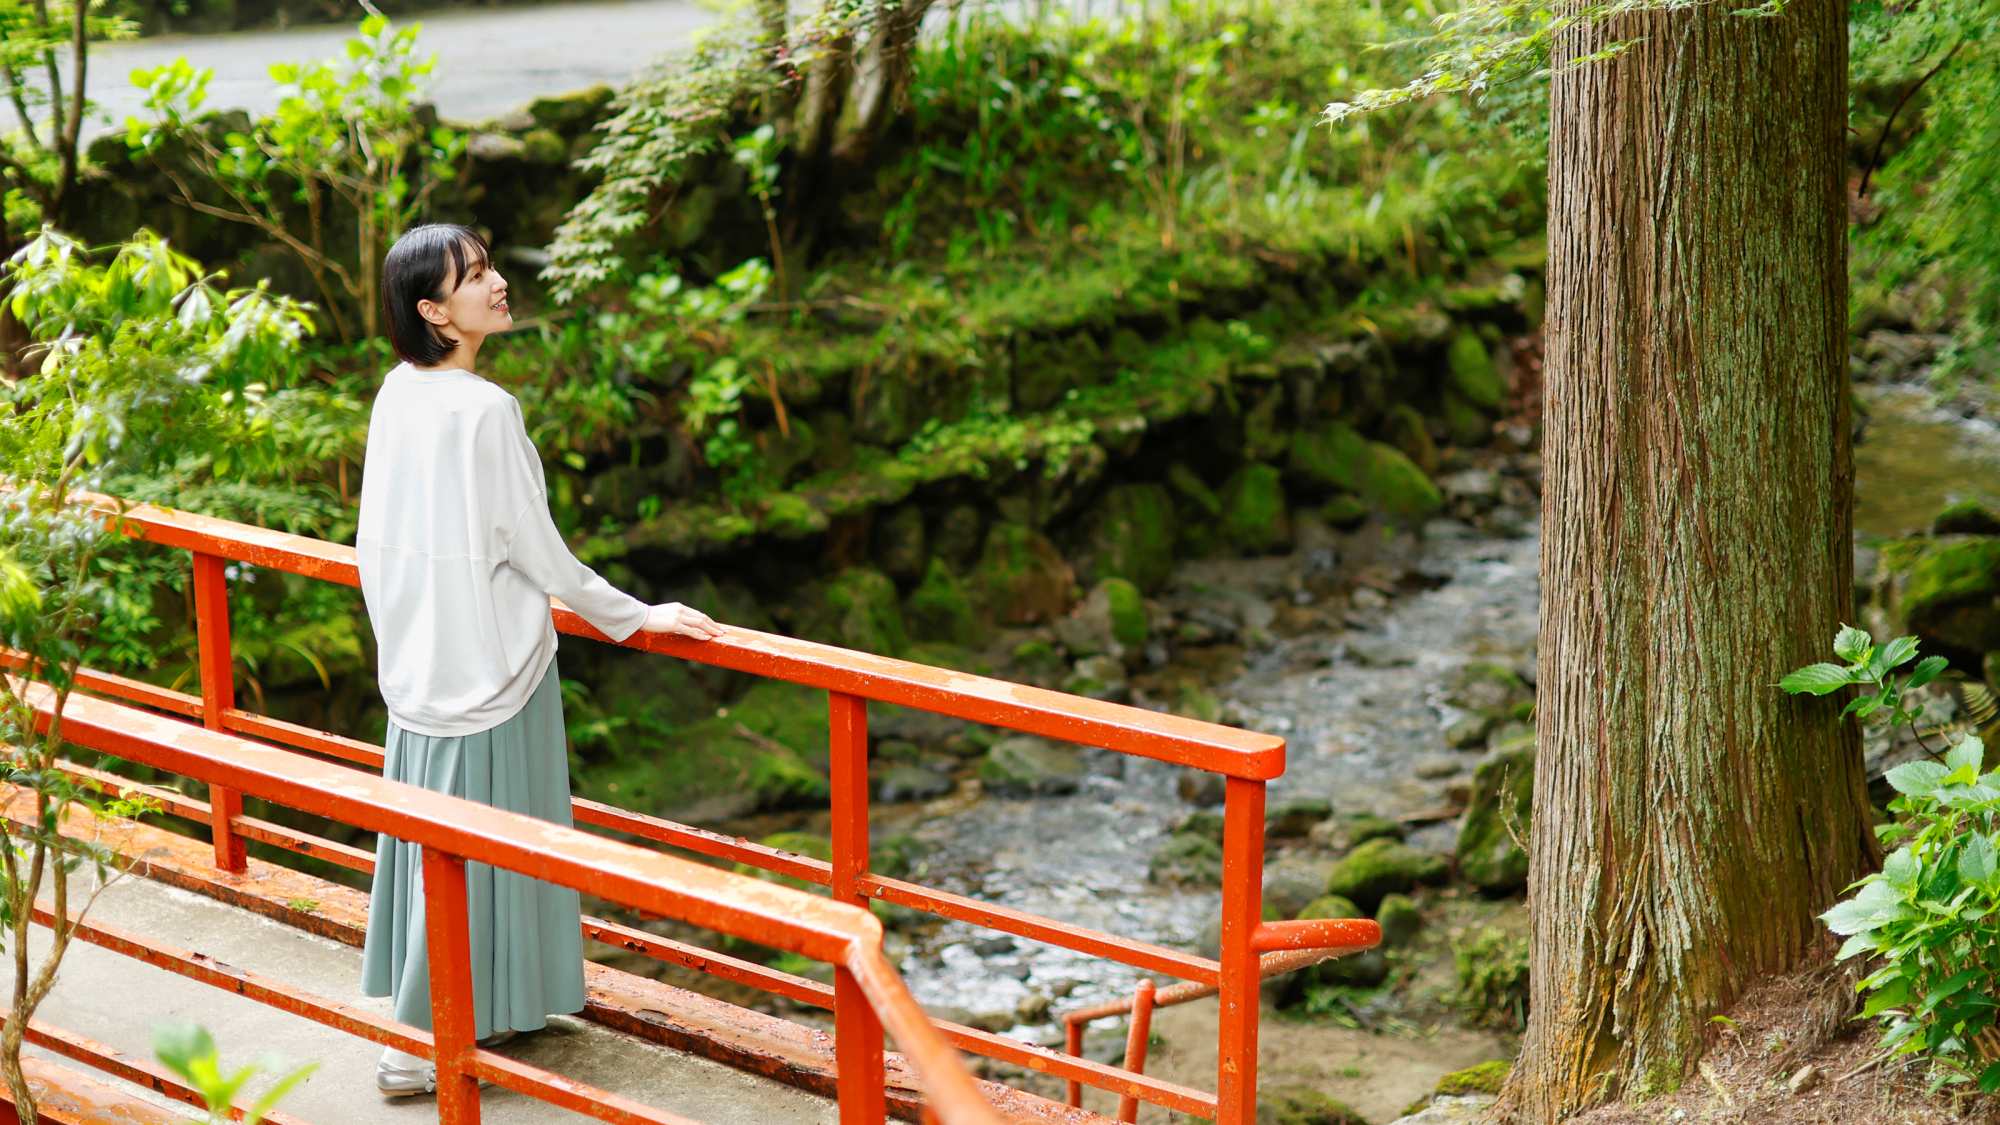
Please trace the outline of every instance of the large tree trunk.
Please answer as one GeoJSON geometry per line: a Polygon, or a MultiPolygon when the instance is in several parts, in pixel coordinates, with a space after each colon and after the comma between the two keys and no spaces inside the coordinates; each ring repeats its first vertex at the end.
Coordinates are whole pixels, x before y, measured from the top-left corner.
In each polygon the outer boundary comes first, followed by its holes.
{"type": "Polygon", "coordinates": [[[1710,1020],[1753,981],[1799,964],[1823,932],[1815,917],[1875,857],[1857,735],[1828,701],[1791,699],[1773,686],[1783,672],[1823,656],[1852,601],[1851,464],[1845,337],[1844,99],[1846,67],[1845,0],[1794,0],[1777,19],[1742,18],[1719,2],[1572,30],[1555,49],[1560,61],[1636,39],[1618,58],[1559,68],[1552,91],[1537,773],[1530,847],[1534,942],[1529,1026],[1506,1100],[1520,1119],[1551,1122],[1594,1102],[1672,1089],[1697,1061],[1710,1020]]]}

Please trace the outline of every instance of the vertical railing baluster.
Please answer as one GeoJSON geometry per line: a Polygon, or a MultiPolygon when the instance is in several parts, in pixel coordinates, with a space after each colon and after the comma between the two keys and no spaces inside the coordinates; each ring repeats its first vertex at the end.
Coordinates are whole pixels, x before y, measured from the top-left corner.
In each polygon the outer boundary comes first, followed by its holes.
{"type": "Polygon", "coordinates": [[[432,1011],[438,1125],[480,1125],[478,1079],[470,1068],[475,1045],[473,978],[470,963],[465,859],[427,847],[422,848],[422,875],[432,1011]]]}
{"type": "MultiPolygon", "coordinates": [[[[869,870],[869,803],[867,757],[868,743],[865,699],[843,693],[829,692],[831,799],[831,898],[866,908],[868,900],[859,887],[860,877],[869,870]]],[[[886,1107],[882,1025],[857,983],[844,967],[835,967],[835,1043],[839,1076],[838,1095],[841,1125],[878,1125],[885,1120],[886,1107]]]]}
{"type": "Polygon", "coordinates": [[[1220,1021],[1217,1125],[1252,1125],[1255,1119],[1260,977],[1258,955],[1252,944],[1252,934],[1261,921],[1266,790],[1264,781],[1231,777],[1226,782],[1223,840],[1223,876],[1220,955],[1220,1021]]]}
{"type": "MultiPolygon", "coordinates": [[[[1137,987],[1130,1017],[1124,1067],[1134,1074],[1143,1074],[1148,1052],[1151,1017],[1153,1012],[1156,984],[1151,978],[1142,978],[1137,987]]],[[[1124,1123],[1136,1123],[1138,1110],[1138,1098],[1130,1093],[1120,1097],[1117,1120],[1124,1123]]]]}
{"type": "MultiPolygon", "coordinates": [[[[204,725],[211,730],[223,730],[225,713],[233,707],[233,668],[225,559],[198,551],[192,555],[198,648],[198,663],[204,725]]],[[[208,788],[211,811],[211,834],[217,868],[232,872],[247,871],[247,859],[243,839],[236,833],[231,819],[242,814],[242,799],[239,791],[211,783],[208,788]]]]}

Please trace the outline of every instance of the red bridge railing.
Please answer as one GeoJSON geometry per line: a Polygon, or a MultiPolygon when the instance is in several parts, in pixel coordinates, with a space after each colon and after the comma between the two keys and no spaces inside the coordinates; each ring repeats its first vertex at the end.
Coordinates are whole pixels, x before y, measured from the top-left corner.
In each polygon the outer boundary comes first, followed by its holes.
{"type": "MultiPolygon", "coordinates": [[[[77,923],[76,936],[222,988],[433,1059],[437,1069],[438,1119],[447,1125],[477,1125],[480,1119],[478,1083],[482,1079],[604,1121],[655,1125],[690,1125],[687,1119],[476,1046],[464,863],[475,860],[720,932],[752,939],[833,965],[845,1023],[836,1041],[842,1123],[884,1122],[884,1025],[920,1074],[931,1114],[949,1125],[1000,1125],[954,1052],[923,1014],[883,956],[881,924],[868,910],[520,814],[305,757],[297,753],[87,696],[71,695],[59,714],[66,741],[420,845],[434,1025],[430,1033],[361,1013],[240,970],[222,972],[194,955],[87,922],[77,923]]],[[[15,680],[43,730],[57,718],[55,689],[15,680]]],[[[55,921],[45,910],[36,912],[43,925],[55,921]]]]}
{"type": "MultiPolygon", "coordinates": [[[[1072,1085],[1104,1089],[1122,1098],[1127,1121],[1139,1100],[1232,1125],[1251,1125],[1255,1117],[1259,982],[1265,973],[1298,966],[1304,949],[1329,957],[1371,948],[1381,939],[1378,925],[1366,920],[1263,922],[1261,904],[1267,783],[1285,768],[1283,738],[727,625],[725,637],[703,642],[658,634],[636,633],[622,646],[825,689],[830,703],[831,863],[583,799],[573,803],[575,822],[825,885],[836,903],[862,908],[872,898],[1105,958],[1183,981],[1220,997],[1217,1086],[1213,1094],[998,1034],[938,1021],[945,1038],[961,1049],[1057,1076],[1072,1085]],[[867,711],[870,699],[1216,773],[1225,778],[1220,950],[1216,959],[1126,938],[875,873],[870,870],[867,711]]],[[[204,726],[376,768],[383,764],[380,747],[241,710],[234,703],[225,566],[232,561],[358,587],[354,550],[347,546],[176,510],[97,497],[100,509],[128,535],[192,553],[201,695],[195,696],[92,670],[78,674],[77,687],[203,721],[204,726]]],[[[857,982],[825,984],[597,919],[585,919],[585,935],[834,1011],[837,1039],[865,1033],[865,1006],[857,982]]],[[[219,868],[243,871],[245,838],[365,871],[373,870],[370,853],[242,814],[240,787],[224,776],[211,779],[207,805],[164,793],[168,810],[208,821],[219,868]]],[[[553,601],[554,623],[561,632],[612,643],[580,617],[553,601]]]]}

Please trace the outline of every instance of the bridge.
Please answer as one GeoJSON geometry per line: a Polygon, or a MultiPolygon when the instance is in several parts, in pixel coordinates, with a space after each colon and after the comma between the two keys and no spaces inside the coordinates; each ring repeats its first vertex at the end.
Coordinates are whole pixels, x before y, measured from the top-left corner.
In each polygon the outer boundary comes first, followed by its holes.
{"type": "MultiPolygon", "coordinates": [[[[1259,983],[1265,976],[1375,946],[1381,931],[1369,920],[1261,920],[1266,785],[1285,768],[1282,738],[736,627],[714,642],[639,632],[622,647],[803,684],[828,693],[832,822],[830,862],[580,798],[571,828],[381,778],[381,747],[242,709],[234,698],[227,589],[232,562],[357,587],[353,548],[185,512],[94,496],[97,511],[124,534],[191,555],[200,694],[84,668],[67,687],[9,675],[45,732],[53,724],[67,744],[205,783],[206,801],[65,759],[60,770],[80,786],[155,800],[161,816],[106,822],[73,805],[61,830],[112,847],[130,870],[92,901],[43,903],[35,912],[37,952],[69,942],[58,985],[24,1034],[35,1049],[27,1067],[45,1119],[79,1123],[184,1121],[202,1096],[152,1060],[136,1010],[218,1026],[224,1048],[249,1043],[323,1066],[268,1119],[277,1124],[436,1120],[453,1125],[549,1121],[551,1106],[610,1123],[886,1121],[887,1117],[958,1124],[1135,1121],[1141,1103],[1230,1125],[1255,1121],[1259,983]],[[1212,959],[993,904],[870,870],[867,703],[894,704],[1220,774],[1225,787],[1220,955],[1212,959]],[[501,1050],[474,1043],[463,865],[473,860],[574,888],[635,911],[778,948],[832,966],[832,985],[612,921],[585,916],[583,936],[832,1013],[832,1033],[593,962],[586,966],[586,1010],[501,1050]],[[1067,1013],[1064,1050],[928,1017],[885,958],[874,900],[1121,962],[1178,983],[1142,982],[1132,999],[1067,1013]],[[367,874],[372,852],[243,813],[245,796],[421,845],[434,1032],[401,1023],[356,993],[368,896],[287,863],[248,856],[246,841],[367,874]],[[1155,1006],[1218,997],[1217,1086],[1203,1091],[1144,1074],[1147,1022],[1155,1006]],[[436,1062],[437,1100],[386,1102],[373,1090],[370,1043],[391,1045],[436,1062]],[[1064,1080],[1063,1102],[970,1075],[967,1052],[1064,1080]],[[1099,1063],[1080,1051],[1085,1023],[1129,1015],[1125,1064],[1099,1063]],[[711,861],[741,864],[824,888],[815,894],[725,870],[711,861]]],[[[34,789],[0,785],[0,815],[28,824],[38,816],[34,789]]],[[[613,644],[557,601],[552,618],[559,631],[613,644]]],[[[0,651],[5,668],[32,677],[23,654],[0,651]]]]}

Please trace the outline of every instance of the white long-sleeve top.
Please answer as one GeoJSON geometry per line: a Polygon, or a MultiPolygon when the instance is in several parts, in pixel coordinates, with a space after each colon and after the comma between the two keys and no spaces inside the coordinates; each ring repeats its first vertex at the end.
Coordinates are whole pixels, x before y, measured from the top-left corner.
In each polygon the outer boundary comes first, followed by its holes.
{"type": "Polygon", "coordinates": [[[541,681],[558,645],[549,600],[553,594],[613,640],[624,640],[644,622],[649,606],[617,589],[573,556],[550,517],[542,464],[526,432],[519,403],[506,390],[466,370],[419,371],[404,362],[387,373],[372,408],[364,461],[356,542],[360,584],[379,650],[378,682],[392,721],[405,730],[432,736],[463,735],[495,727],[520,711],[541,681]]]}

